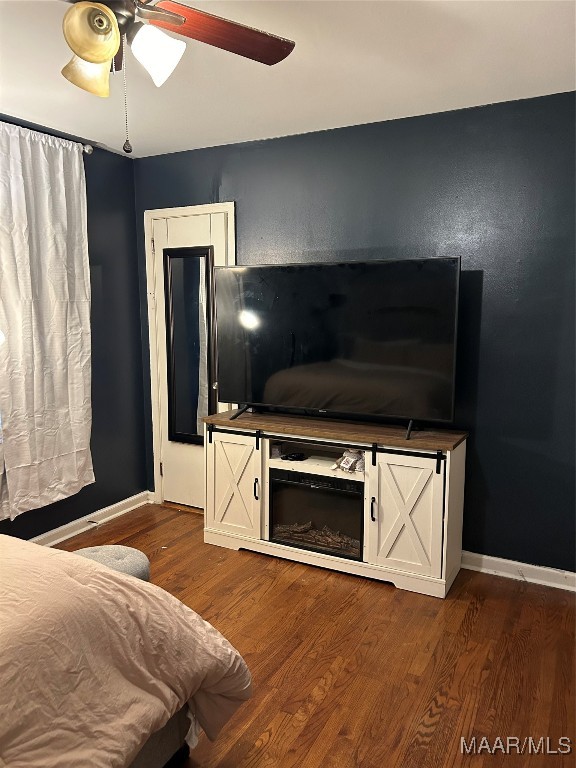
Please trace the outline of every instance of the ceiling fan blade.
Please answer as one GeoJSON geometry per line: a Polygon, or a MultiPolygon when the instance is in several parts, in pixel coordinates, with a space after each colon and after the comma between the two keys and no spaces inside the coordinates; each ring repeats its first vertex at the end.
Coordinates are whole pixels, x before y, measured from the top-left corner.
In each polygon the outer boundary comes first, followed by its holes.
{"type": "Polygon", "coordinates": [[[286,58],[294,48],[294,42],[184,5],[170,0],[160,0],[154,7],[171,11],[185,18],[183,25],[175,25],[161,19],[150,19],[149,23],[193,39],[268,65],[276,64],[286,58]]]}

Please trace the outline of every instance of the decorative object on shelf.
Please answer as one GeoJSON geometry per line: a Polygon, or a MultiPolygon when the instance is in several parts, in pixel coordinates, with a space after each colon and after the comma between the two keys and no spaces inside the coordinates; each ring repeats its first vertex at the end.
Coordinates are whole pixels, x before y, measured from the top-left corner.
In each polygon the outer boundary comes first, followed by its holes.
{"type": "Polygon", "coordinates": [[[359,450],[351,450],[347,449],[339,459],[332,465],[332,469],[340,469],[349,472],[364,472],[365,465],[363,452],[359,450]]]}
{"type": "Polygon", "coordinates": [[[89,92],[102,97],[109,96],[109,75],[113,58],[115,62],[113,72],[123,69],[124,54],[120,47],[121,37],[125,37],[136,59],[141,63],[157,86],[161,86],[175,69],[185,51],[186,43],[173,37],[159,28],[208,44],[270,66],[284,60],[294,48],[294,42],[205,12],[171,0],[152,2],[148,0],[104,0],[97,2],[66,0],[74,5],[64,15],[63,26],[64,38],[75,55],[61,72],[70,82],[89,92]]]}

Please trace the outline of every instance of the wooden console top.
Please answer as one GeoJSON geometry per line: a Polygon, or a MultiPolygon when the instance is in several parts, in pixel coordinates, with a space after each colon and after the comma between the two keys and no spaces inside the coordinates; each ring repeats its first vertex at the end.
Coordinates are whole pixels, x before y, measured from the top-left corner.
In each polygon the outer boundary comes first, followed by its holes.
{"type": "Polygon", "coordinates": [[[245,412],[235,419],[230,418],[238,411],[231,410],[203,418],[205,424],[232,429],[254,431],[260,430],[273,435],[290,435],[311,438],[319,438],[341,442],[375,444],[402,448],[406,450],[451,451],[466,438],[467,432],[441,430],[427,430],[414,429],[409,440],[406,440],[406,427],[390,426],[366,422],[359,422],[270,413],[253,413],[245,412]]]}

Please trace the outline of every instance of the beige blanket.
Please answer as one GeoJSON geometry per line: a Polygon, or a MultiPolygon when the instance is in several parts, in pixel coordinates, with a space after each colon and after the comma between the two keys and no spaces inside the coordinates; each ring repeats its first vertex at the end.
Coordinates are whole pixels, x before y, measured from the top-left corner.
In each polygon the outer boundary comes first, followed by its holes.
{"type": "Polygon", "coordinates": [[[11,768],[122,768],[131,762],[151,733],[161,728],[187,701],[193,717],[210,738],[214,738],[239,705],[250,696],[250,674],[241,656],[214,628],[186,606],[160,588],[115,571],[80,556],[0,535],[0,766],[11,768]]]}

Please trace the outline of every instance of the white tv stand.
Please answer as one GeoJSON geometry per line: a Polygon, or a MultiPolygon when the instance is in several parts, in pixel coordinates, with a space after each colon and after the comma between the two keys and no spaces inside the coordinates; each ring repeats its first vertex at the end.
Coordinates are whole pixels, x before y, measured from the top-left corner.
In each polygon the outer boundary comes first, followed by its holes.
{"type": "Polygon", "coordinates": [[[247,549],[304,563],[389,582],[400,588],[437,597],[445,597],[460,568],[466,441],[466,433],[442,430],[413,432],[411,439],[406,440],[406,429],[369,423],[341,421],[287,415],[229,411],[205,418],[205,475],[206,479],[205,542],[234,549],[247,549]],[[322,477],[360,481],[363,485],[363,532],[360,558],[354,559],[270,541],[270,472],[276,469],[322,477]],[[344,450],[351,447],[363,451],[365,467],[363,472],[349,472],[331,467],[344,450]],[[272,457],[273,446],[280,443],[290,452],[302,452],[307,457],[302,461],[288,461],[272,457]]]}

